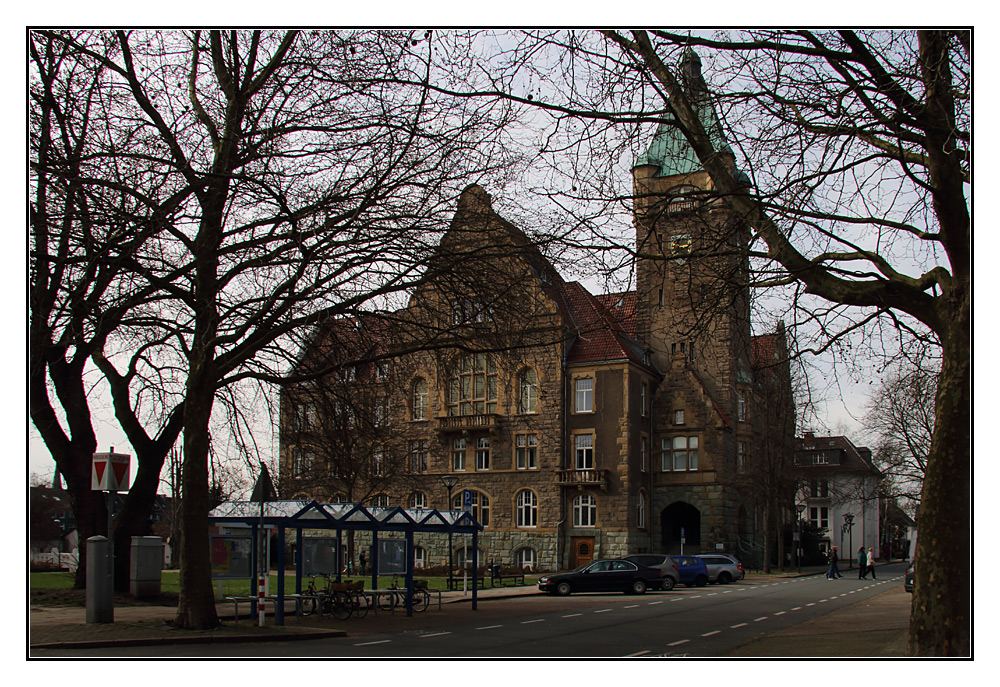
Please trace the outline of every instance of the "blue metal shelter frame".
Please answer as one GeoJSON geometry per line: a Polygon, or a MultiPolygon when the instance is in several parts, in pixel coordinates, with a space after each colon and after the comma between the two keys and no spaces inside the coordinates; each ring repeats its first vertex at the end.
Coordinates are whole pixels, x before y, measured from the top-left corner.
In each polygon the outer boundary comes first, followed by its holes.
{"type": "MultiPolygon", "coordinates": [[[[472,609],[478,609],[478,534],[483,528],[468,511],[366,507],[359,504],[339,503],[319,503],[314,500],[265,501],[262,515],[260,502],[246,501],[222,503],[208,514],[208,522],[220,525],[250,527],[254,547],[251,574],[251,597],[257,597],[257,544],[259,527],[270,525],[277,528],[279,543],[277,554],[277,587],[275,621],[277,625],[284,625],[285,575],[285,560],[284,543],[286,530],[290,528],[296,530],[295,563],[295,594],[301,593],[303,564],[303,530],[334,530],[338,532],[336,556],[337,582],[341,581],[341,532],[347,530],[372,532],[372,588],[378,588],[378,533],[383,532],[403,532],[406,544],[406,601],[407,617],[413,614],[412,598],[414,558],[413,533],[472,534],[472,609]]],[[[255,601],[250,614],[257,615],[255,601]]]]}

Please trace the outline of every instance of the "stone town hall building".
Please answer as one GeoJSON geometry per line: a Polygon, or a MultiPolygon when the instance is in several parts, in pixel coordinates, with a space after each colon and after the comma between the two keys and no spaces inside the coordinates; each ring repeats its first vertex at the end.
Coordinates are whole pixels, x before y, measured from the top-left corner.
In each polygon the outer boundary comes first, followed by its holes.
{"type": "MultiPolygon", "coordinates": [[[[281,398],[281,496],[408,507],[461,508],[462,490],[471,490],[473,514],[484,527],[480,560],[543,569],[569,568],[593,558],[640,552],[678,552],[712,551],[744,552],[760,529],[760,495],[741,487],[740,475],[770,451],[781,451],[793,441],[794,421],[783,328],[760,336],[751,335],[746,275],[749,232],[711,192],[711,181],[678,131],[662,124],[648,150],[635,164],[636,291],[595,295],[578,283],[565,281],[520,230],[492,211],[489,194],[475,184],[462,192],[452,224],[429,268],[435,273],[400,311],[329,324],[318,330],[292,375],[331,364],[339,368],[322,382],[290,386],[281,398]]],[[[439,565],[448,560],[447,543],[417,536],[417,564],[439,565]]],[[[725,144],[712,107],[704,100],[700,112],[710,133],[725,144]]],[[[703,85],[696,61],[684,65],[696,99],[703,85]]],[[[455,560],[462,560],[462,544],[454,542],[455,560]]]]}

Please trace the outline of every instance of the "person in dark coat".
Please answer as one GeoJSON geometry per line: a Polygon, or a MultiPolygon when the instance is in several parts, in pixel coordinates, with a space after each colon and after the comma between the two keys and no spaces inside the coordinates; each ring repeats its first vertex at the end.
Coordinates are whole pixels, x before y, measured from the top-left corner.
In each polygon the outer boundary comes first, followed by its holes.
{"type": "Polygon", "coordinates": [[[859,579],[865,579],[867,571],[867,555],[863,546],[859,548],[857,558],[859,569],[859,579]]]}
{"type": "Polygon", "coordinates": [[[841,578],[842,576],[838,568],[838,556],[837,547],[833,546],[831,551],[830,560],[830,566],[827,573],[827,579],[834,579],[841,578]]]}

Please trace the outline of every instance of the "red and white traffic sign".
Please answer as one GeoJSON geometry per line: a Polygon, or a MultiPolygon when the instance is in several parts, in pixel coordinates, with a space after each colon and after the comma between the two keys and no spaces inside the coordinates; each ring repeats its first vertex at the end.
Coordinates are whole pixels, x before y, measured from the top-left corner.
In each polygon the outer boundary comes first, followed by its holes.
{"type": "Polygon", "coordinates": [[[92,490],[107,491],[127,491],[129,487],[130,475],[130,455],[117,453],[94,453],[92,464],[92,490]]]}

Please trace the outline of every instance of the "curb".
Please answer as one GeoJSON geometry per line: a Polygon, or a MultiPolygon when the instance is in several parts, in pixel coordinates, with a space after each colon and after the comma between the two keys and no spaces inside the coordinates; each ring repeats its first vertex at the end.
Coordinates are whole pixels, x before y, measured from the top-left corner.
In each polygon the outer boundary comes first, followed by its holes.
{"type": "Polygon", "coordinates": [[[118,647],[151,646],[162,646],[180,644],[193,644],[216,643],[220,644],[258,642],[309,640],[347,636],[348,632],[341,630],[317,630],[313,631],[300,631],[278,634],[187,637],[158,637],[127,639],[116,639],[85,641],[58,642],[31,644],[29,649],[84,649],[118,647]]]}

